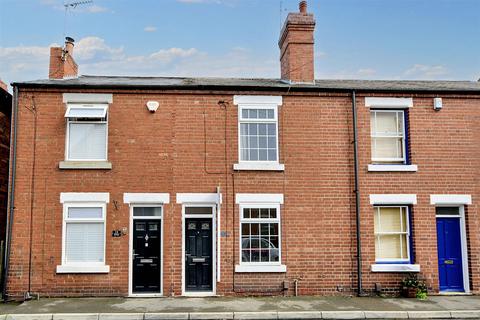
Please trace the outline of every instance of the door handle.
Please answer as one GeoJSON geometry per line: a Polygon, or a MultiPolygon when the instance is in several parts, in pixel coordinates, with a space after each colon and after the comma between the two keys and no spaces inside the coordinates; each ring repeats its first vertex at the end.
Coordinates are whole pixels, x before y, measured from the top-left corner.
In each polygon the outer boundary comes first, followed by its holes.
{"type": "Polygon", "coordinates": [[[204,258],[192,258],[192,262],[197,263],[203,263],[207,260],[204,258]]]}
{"type": "Polygon", "coordinates": [[[453,265],[454,263],[454,261],[452,260],[444,260],[444,264],[453,265]]]}

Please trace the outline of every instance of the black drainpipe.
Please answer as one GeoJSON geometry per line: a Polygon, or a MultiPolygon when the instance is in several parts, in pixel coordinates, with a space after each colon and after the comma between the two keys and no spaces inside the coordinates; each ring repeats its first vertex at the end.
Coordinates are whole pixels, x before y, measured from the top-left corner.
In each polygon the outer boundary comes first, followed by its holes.
{"type": "Polygon", "coordinates": [[[9,196],[9,215],[7,221],[7,231],[4,262],[4,271],[2,289],[3,287],[2,293],[3,301],[7,302],[8,299],[7,294],[7,284],[9,267],[10,249],[12,228],[14,212],[15,207],[14,204],[15,179],[16,171],[16,148],[17,134],[18,100],[18,88],[14,86],[12,110],[13,118],[11,135],[13,131],[13,136],[11,136],[10,142],[12,150],[11,157],[10,177],[9,196]]]}
{"type": "Polygon", "coordinates": [[[357,254],[357,296],[363,296],[362,279],[362,272],[361,267],[362,263],[361,246],[360,221],[360,203],[358,168],[358,145],[357,122],[356,97],[356,91],[352,89],[351,97],[352,95],[352,106],[353,124],[352,122],[353,129],[354,161],[354,184],[355,200],[356,222],[356,232],[357,254]]]}

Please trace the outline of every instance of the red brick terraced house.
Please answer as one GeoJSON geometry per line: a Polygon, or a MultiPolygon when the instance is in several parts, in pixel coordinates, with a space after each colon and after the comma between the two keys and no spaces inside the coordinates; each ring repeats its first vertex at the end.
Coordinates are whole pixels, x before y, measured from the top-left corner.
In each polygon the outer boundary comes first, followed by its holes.
{"type": "Polygon", "coordinates": [[[223,295],[336,295],[399,291],[401,280],[411,272],[426,280],[431,293],[457,292],[480,293],[480,218],[479,214],[480,124],[480,83],[472,81],[394,81],[314,80],[314,18],[302,1],[299,12],[289,14],[280,35],[281,79],[193,78],[78,76],[73,56],[73,39],[68,39],[65,48],[52,48],[49,80],[14,83],[14,141],[11,165],[12,178],[6,293],[10,299],[39,294],[43,296],[200,296],[223,295]]]}

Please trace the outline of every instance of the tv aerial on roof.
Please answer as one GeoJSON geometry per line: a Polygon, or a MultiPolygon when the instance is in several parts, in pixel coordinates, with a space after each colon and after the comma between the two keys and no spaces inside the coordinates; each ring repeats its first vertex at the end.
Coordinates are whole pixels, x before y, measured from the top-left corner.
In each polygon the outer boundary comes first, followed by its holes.
{"type": "Polygon", "coordinates": [[[69,9],[75,9],[78,7],[76,6],[84,5],[88,4],[93,3],[93,0],[76,0],[78,1],[74,1],[70,2],[64,1],[63,5],[65,9],[64,20],[64,27],[63,38],[65,38],[67,26],[67,14],[69,9]]]}
{"type": "Polygon", "coordinates": [[[74,10],[77,6],[86,4],[93,3],[93,0],[84,0],[84,1],[66,2],[64,4],[65,9],[68,10],[68,8],[73,8],[74,10]]]}

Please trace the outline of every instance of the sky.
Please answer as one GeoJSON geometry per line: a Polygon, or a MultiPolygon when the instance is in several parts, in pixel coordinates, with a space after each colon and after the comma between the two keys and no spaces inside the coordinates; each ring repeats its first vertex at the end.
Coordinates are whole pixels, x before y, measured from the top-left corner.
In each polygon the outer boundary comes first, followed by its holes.
{"type": "MultiPolygon", "coordinates": [[[[0,79],[9,82],[48,78],[49,47],[62,45],[65,34],[76,39],[74,54],[80,74],[97,75],[242,77],[257,77],[278,78],[280,74],[278,40],[280,30],[287,13],[298,10],[298,0],[98,0],[65,10],[64,4],[82,0],[0,0],[0,79]]],[[[317,21],[315,33],[315,75],[317,79],[358,79],[479,80],[480,73],[480,0],[309,0],[308,4],[317,21]]]]}

